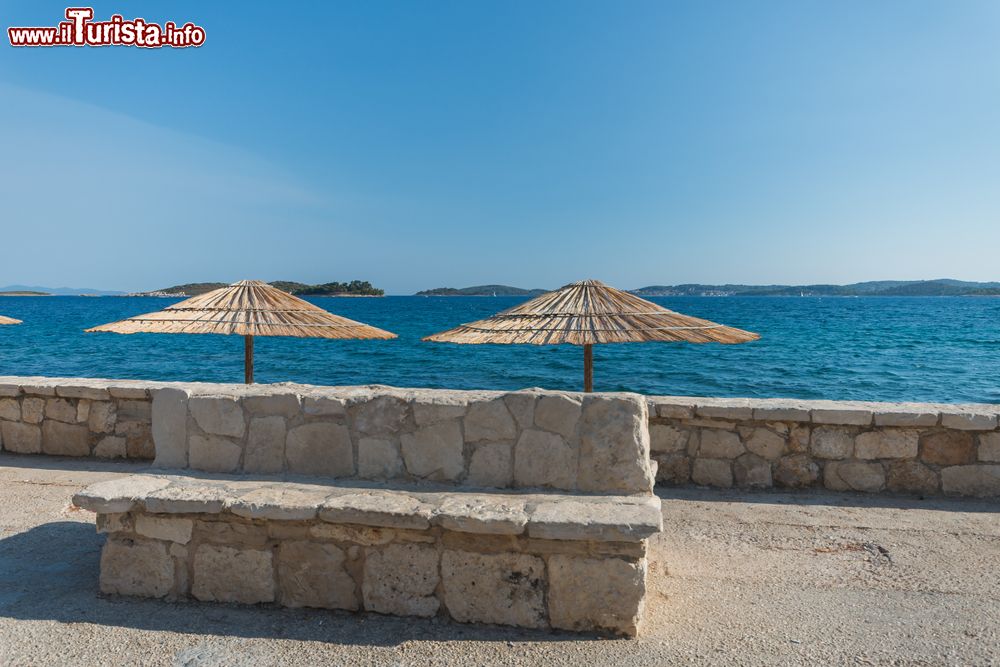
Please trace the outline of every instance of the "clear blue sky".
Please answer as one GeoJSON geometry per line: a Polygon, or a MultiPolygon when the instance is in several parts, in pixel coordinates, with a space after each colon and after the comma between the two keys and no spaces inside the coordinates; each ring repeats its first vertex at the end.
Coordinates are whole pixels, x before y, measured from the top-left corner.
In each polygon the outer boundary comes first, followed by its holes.
{"type": "MultiPolygon", "coordinates": [[[[94,3],[98,19],[118,12],[160,23],[194,21],[208,30],[205,47],[185,50],[119,48],[14,49],[0,44],[0,244],[0,282],[133,290],[198,280],[289,279],[308,281],[367,279],[393,293],[492,282],[545,288],[592,276],[625,288],[683,282],[799,283],[949,277],[978,280],[1000,279],[1000,2],[866,2],[586,2],[582,1],[238,3],[117,1],[94,3]]],[[[2,25],[56,25],[67,4],[35,0],[3,3],[2,25]]]]}

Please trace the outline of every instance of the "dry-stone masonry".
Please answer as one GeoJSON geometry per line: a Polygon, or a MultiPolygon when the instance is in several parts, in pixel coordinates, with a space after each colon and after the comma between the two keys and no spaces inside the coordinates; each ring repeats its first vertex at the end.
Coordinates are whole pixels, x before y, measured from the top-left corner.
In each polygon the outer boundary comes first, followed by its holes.
{"type": "Polygon", "coordinates": [[[158,387],[148,382],[29,377],[0,377],[0,448],[8,452],[104,458],[153,459],[155,455],[152,435],[151,416],[151,395],[158,387]]]}
{"type": "Polygon", "coordinates": [[[657,482],[672,485],[692,483],[718,487],[794,488],[821,487],[837,491],[888,492],[928,495],[1000,496],[1000,405],[909,404],[663,397],[649,399],[651,453],[658,466],[657,482]]]}
{"type": "Polygon", "coordinates": [[[661,529],[660,501],[653,492],[646,399],[632,394],[566,394],[531,390],[515,393],[408,390],[379,387],[329,388],[291,386],[169,385],[152,392],[152,418],[158,475],[141,475],[95,485],[75,497],[74,503],[97,513],[98,530],[109,535],[101,559],[101,588],[105,593],[254,604],[268,603],[418,616],[446,616],[459,621],[634,635],[640,630],[645,592],[647,539],[661,529]]]}

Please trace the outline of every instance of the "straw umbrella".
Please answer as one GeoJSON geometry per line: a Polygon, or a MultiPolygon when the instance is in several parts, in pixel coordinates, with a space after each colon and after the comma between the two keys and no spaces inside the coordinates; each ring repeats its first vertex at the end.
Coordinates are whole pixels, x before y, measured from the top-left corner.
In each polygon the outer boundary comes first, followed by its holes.
{"type": "Polygon", "coordinates": [[[140,315],[116,322],[88,329],[89,332],[203,334],[243,335],[245,345],[245,380],[247,384],[253,384],[254,337],[261,336],[307,337],[334,339],[396,339],[396,334],[330,313],[312,304],[260,281],[242,281],[232,285],[203,294],[172,305],[161,311],[140,315]]]}
{"type": "Polygon", "coordinates": [[[0,316],[0,325],[13,325],[20,324],[23,323],[19,320],[7,317],[0,316]]]}
{"type": "Polygon", "coordinates": [[[591,392],[593,388],[593,344],[639,342],[741,343],[760,339],[757,334],[674,312],[626,292],[608,286],[597,280],[587,280],[567,285],[486,319],[462,325],[453,329],[426,337],[424,341],[476,344],[494,343],[548,345],[566,343],[584,346],[584,391],[591,392]]]}

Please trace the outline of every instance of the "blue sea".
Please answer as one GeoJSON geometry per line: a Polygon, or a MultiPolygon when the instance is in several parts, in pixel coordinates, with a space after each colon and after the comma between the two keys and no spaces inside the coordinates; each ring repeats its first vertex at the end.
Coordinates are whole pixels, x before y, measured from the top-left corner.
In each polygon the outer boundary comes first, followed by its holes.
{"type": "MultiPolygon", "coordinates": [[[[1000,403],[1000,298],[792,298],[678,297],[652,299],[669,309],[761,333],[761,341],[739,345],[656,343],[595,346],[595,390],[674,395],[1000,403]]],[[[490,315],[523,301],[512,297],[432,297],[394,296],[382,298],[315,298],[310,301],[330,311],[395,332],[400,338],[389,341],[337,341],[262,337],[256,340],[256,378],[258,382],[290,381],[322,385],[379,384],[413,387],[511,390],[528,387],[576,390],[582,385],[582,349],[574,346],[453,345],[420,342],[423,336],[490,315]]],[[[232,336],[84,334],[84,328],[163,308],[175,299],[119,297],[0,297],[0,314],[24,320],[24,325],[0,327],[0,374],[124,378],[175,381],[242,382],[243,338],[232,336]]]]}

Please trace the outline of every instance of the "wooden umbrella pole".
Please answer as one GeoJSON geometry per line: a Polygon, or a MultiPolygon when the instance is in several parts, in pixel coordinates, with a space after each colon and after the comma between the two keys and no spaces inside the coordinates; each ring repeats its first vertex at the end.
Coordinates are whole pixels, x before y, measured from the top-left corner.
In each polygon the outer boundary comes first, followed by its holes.
{"type": "Polygon", "coordinates": [[[592,344],[584,344],[584,391],[590,394],[593,390],[593,348],[592,344]]]}
{"type": "Polygon", "coordinates": [[[245,349],[245,382],[248,386],[254,383],[254,337],[251,335],[244,335],[245,349]]]}

